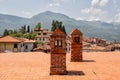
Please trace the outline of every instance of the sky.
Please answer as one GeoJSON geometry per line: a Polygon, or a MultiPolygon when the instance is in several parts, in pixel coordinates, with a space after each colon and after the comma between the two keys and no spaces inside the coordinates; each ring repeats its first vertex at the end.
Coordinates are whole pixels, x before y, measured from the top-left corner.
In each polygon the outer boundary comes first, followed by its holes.
{"type": "Polygon", "coordinates": [[[94,21],[98,21],[98,20],[106,22],[119,22],[120,24],[120,0],[0,0],[0,13],[3,14],[7,14],[14,15],[22,17],[30,18],[35,15],[45,11],[51,11],[64,14],[68,16],[77,20],[81,20],[94,21]]]}

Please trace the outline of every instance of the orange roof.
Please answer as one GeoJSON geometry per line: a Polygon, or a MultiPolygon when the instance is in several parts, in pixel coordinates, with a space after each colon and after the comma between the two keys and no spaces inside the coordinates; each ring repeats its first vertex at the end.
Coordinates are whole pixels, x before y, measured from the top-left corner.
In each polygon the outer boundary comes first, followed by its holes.
{"type": "Polygon", "coordinates": [[[71,35],[82,35],[82,32],[80,30],[76,29],[74,29],[71,33],[71,35]]]}
{"type": "Polygon", "coordinates": [[[64,34],[65,35],[64,31],[63,33],[58,27],[53,33],[54,34],[64,34]]]}
{"type": "Polygon", "coordinates": [[[50,55],[52,54],[48,54],[38,51],[40,52],[30,52],[12,53],[5,53],[5,54],[0,53],[0,80],[120,80],[120,52],[87,52],[83,52],[83,62],[72,62],[70,61],[71,57],[70,53],[67,53],[66,56],[66,61],[67,71],[68,71],[67,75],[50,75],[50,68],[51,62],[50,64],[51,59],[50,55]]]}
{"type": "Polygon", "coordinates": [[[6,43],[9,42],[7,43],[11,42],[15,42],[19,43],[23,41],[23,40],[18,39],[11,36],[7,36],[0,38],[0,42],[4,42],[6,43]]]}
{"type": "Polygon", "coordinates": [[[34,43],[36,41],[34,40],[24,39],[24,42],[27,43],[34,43]]]}

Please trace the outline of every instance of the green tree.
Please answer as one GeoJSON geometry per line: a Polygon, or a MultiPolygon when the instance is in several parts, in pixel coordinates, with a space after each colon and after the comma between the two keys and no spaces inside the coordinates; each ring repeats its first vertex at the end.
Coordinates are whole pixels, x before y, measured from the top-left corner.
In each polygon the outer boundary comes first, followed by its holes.
{"type": "Polygon", "coordinates": [[[27,30],[28,33],[30,33],[30,25],[28,25],[27,30]]]}
{"type": "Polygon", "coordinates": [[[30,39],[31,39],[31,37],[30,33],[28,33],[24,35],[25,38],[30,39]]]}
{"type": "Polygon", "coordinates": [[[24,35],[24,37],[30,40],[31,38],[33,41],[36,35],[36,33],[28,33],[24,35]]]}
{"type": "Polygon", "coordinates": [[[5,29],[3,35],[4,36],[10,35],[9,34],[9,33],[7,29],[5,29]]]}
{"type": "Polygon", "coordinates": [[[53,20],[52,22],[52,26],[51,31],[55,31],[57,24],[56,26],[56,21],[53,20]]]}
{"type": "Polygon", "coordinates": [[[52,24],[51,31],[55,31],[56,27],[57,28],[61,29],[67,36],[66,32],[65,27],[62,23],[61,21],[56,21],[58,20],[54,21],[53,19],[52,24]]]}
{"type": "Polygon", "coordinates": [[[62,31],[67,35],[64,25],[63,24],[62,31]]]}
{"type": "Polygon", "coordinates": [[[19,33],[20,32],[24,34],[26,33],[26,29],[25,26],[23,26],[19,29],[19,33]]]}
{"type": "Polygon", "coordinates": [[[14,32],[15,35],[18,31],[16,29],[12,32],[14,32]]]}
{"type": "Polygon", "coordinates": [[[31,35],[31,39],[33,39],[34,41],[36,34],[37,33],[32,33],[31,35]]]}
{"type": "Polygon", "coordinates": [[[13,30],[8,30],[9,35],[10,35],[14,33],[13,30]]]}
{"type": "Polygon", "coordinates": [[[36,23],[38,24],[34,27],[37,28],[40,30],[41,26],[41,25],[40,21],[39,23],[36,23]]]}
{"type": "Polygon", "coordinates": [[[18,34],[14,34],[16,38],[17,37],[23,37],[23,33],[19,32],[16,33],[18,34]]]}
{"type": "Polygon", "coordinates": [[[23,26],[25,32],[26,34],[26,25],[23,26]]]}

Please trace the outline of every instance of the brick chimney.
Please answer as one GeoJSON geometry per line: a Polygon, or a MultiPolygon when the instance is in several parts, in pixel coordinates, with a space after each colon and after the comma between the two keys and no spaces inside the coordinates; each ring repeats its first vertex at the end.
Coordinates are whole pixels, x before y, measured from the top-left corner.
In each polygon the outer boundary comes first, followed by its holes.
{"type": "Polygon", "coordinates": [[[71,42],[70,40],[71,43],[71,47],[70,45],[71,50],[70,48],[71,52],[71,62],[81,62],[83,60],[82,53],[82,32],[80,30],[76,29],[72,31],[70,35],[72,36],[70,36],[71,38],[71,42]]]}
{"type": "Polygon", "coordinates": [[[50,71],[50,75],[63,75],[67,74],[66,67],[66,34],[65,36],[64,32],[62,32],[58,27],[52,34],[50,37],[52,39],[50,39],[51,53],[51,62],[50,71]]]}

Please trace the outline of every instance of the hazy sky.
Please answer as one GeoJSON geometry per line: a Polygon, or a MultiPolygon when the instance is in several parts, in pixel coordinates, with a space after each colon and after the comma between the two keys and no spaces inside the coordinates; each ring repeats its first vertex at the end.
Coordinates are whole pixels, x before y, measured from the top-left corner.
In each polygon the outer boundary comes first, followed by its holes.
{"type": "Polygon", "coordinates": [[[120,22],[120,0],[0,0],[0,13],[15,15],[23,17],[31,17],[36,14],[46,11],[51,11],[59,13],[62,13],[69,16],[69,17],[82,20],[88,20],[90,21],[95,20],[99,20],[109,22],[113,21],[114,22],[120,22]]]}

